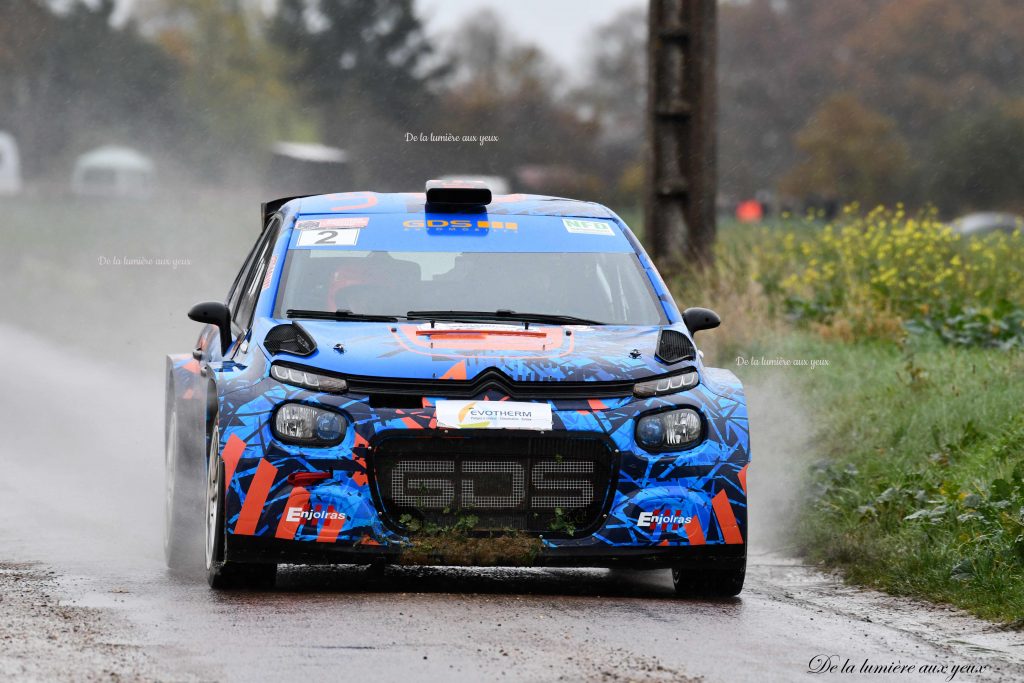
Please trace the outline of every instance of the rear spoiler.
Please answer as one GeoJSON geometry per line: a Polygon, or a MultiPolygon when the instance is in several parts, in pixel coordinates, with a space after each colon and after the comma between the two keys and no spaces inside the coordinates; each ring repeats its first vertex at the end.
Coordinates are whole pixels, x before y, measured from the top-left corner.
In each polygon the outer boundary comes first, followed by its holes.
{"type": "Polygon", "coordinates": [[[283,205],[293,200],[310,196],[312,195],[298,195],[274,199],[261,203],[261,233],[266,227],[271,217],[280,210],[283,205]]]}

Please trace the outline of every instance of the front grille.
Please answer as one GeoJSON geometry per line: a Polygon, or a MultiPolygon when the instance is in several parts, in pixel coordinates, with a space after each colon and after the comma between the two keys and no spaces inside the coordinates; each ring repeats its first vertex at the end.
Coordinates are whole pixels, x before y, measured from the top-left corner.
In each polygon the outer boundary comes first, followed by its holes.
{"type": "Polygon", "coordinates": [[[565,381],[554,378],[538,381],[514,380],[500,370],[489,367],[471,380],[411,379],[346,375],[350,393],[393,396],[401,395],[442,397],[449,398],[475,398],[490,390],[517,400],[574,399],[588,399],[631,396],[635,380],[599,381],[565,381]]]}
{"type": "Polygon", "coordinates": [[[573,436],[476,434],[385,438],[375,446],[369,459],[380,510],[391,527],[402,529],[411,517],[422,524],[443,527],[463,526],[475,518],[474,531],[511,530],[550,535],[581,535],[600,522],[617,469],[617,459],[601,435],[577,434],[573,436]]]}

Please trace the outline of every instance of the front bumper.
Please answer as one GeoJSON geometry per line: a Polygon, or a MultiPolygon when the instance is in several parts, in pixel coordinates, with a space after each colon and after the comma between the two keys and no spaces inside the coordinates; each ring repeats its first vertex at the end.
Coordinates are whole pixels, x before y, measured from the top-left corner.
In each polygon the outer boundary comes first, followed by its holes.
{"type": "MultiPolygon", "coordinates": [[[[532,566],[555,567],[583,567],[637,569],[658,569],[675,567],[689,563],[718,562],[742,559],[745,555],[745,545],[726,545],[633,547],[574,549],[546,547],[535,557],[532,566]]],[[[234,561],[250,563],[313,564],[344,564],[367,565],[377,563],[401,564],[405,561],[401,550],[342,544],[297,543],[280,539],[232,535],[228,537],[227,554],[234,561]]]]}
{"type": "MultiPolygon", "coordinates": [[[[445,434],[435,426],[433,402],[427,398],[420,409],[373,408],[365,398],[313,393],[266,380],[220,398],[221,451],[228,484],[225,496],[228,558],[244,561],[369,563],[376,560],[401,561],[411,545],[410,537],[382,514],[372,475],[374,448],[381,434],[445,434]],[[344,442],[332,448],[301,448],[276,441],[269,424],[274,407],[289,399],[333,407],[346,415],[351,423],[344,442]],[[325,471],[329,478],[314,484],[300,485],[289,482],[289,474],[325,471]]],[[[552,401],[555,433],[561,434],[602,435],[617,452],[617,467],[599,522],[582,534],[536,533],[538,552],[530,557],[533,564],[588,566],[667,566],[695,556],[734,555],[742,551],[747,530],[746,474],[749,457],[746,407],[741,388],[715,393],[702,385],[683,393],[653,399],[604,399],[600,401],[552,401]],[[707,422],[706,439],[695,448],[677,453],[647,453],[633,441],[636,418],[661,408],[686,406],[699,410],[707,422]]],[[[452,430],[468,438],[477,430],[452,430]]]]}

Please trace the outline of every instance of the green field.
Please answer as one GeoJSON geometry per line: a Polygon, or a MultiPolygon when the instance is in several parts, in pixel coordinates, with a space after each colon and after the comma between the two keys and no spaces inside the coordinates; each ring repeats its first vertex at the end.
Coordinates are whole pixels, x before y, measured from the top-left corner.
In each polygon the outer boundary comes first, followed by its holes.
{"type": "MultiPolygon", "coordinates": [[[[1012,242],[966,243],[942,255],[940,226],[908,226],[886,214],[874,225],[857,224],[857,231],[820,249],[821,225],[804,221],[768,226],[727,225],[720,233],[717,265],[710,273],[677,273],[670,281],[680,305],[708,305],[722,313],[724,327],[699,340],[713,363],[732,368],[748,384],[778,383],[787,388],[780,400],[812,427],[803,439],[810,453],[783,454],[808,469],[804,482],[794,481],[786,488],[801,499],[788,543],[808,559],[842,571],[849,581],[904,595],[957,605],[985,618],[1024,627],[1024,371],[1024,353],[1018,341],[1021,293],[1012,242]],[[961,259],[975,282],[993,282],[966,304],[978,307],[972,316],[957,314],[957,287],[935,288],[920,280],[930,272],[919,264],[899,270],[910,283],[888,294],[876,273],[917,250],[932,260],[961,259]],[[826,367],[735,367],[736,356],[828,360],[826,367]],[[912,313],[940,320],[944,337],[915,325],[912,313]],[[862,231],[877,241],[872,248],[888,257],[874,260],[858,238],[862,231]],[[788,292],[779,287],[779,271],[799,283],[788,292]],[[830,278],[808,278],[810,270],[836,273],[830,278]],[[854,301],[843,295],[856,288],[862,295],[854,301]],[[807,304],[827,301],[831,309],[807,304]]],[[[769,438],[779,425],[760,425],[752,417],[751,436],[756,464],[759,438],[769,438]]]]}

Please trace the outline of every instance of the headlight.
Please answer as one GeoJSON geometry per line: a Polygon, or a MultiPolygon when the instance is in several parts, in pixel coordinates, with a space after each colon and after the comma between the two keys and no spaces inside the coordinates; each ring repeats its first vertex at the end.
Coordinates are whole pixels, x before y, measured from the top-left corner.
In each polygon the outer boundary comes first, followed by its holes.
{"type": "Polygon", "coordinates": [[[702,421],[699,414],[693,409],[686,408],[648,415],[638,420],[636,428],[636,439],[638,444],[647,451],[681,450],[694,445],[700,440],[702,433],[702,421]]]}
{"type": "Polygon", "coordinates": [[[314,373],[291,367],[284,366],[277,363],[273,363],[270,372],[272,377],[280,382],[316,391],[332,393],[344,393],[347,389],[347,382],[343,379],[328,376],[314,373]]]}
{"type": "Polygon", "coordinates": [[[699,382],[698,373],[691,368],[679,374],[639,383],[634,386],[634,396],[642,398],[651,397],[680,392],[696,386],[699,382]]]}
{"type": "Polygon", "coordinates": [[[348,424],[341,415],[332,411],[297,403],[285,403],[278,408],[273,421],[273,430],[276,437],[283,441],[302,445],[323,446],[335,445],[340,442],[348,424]]]}

